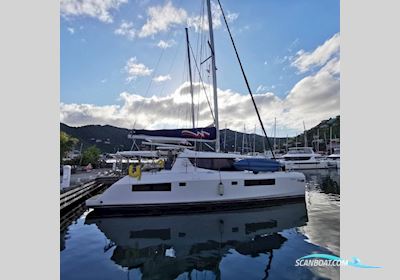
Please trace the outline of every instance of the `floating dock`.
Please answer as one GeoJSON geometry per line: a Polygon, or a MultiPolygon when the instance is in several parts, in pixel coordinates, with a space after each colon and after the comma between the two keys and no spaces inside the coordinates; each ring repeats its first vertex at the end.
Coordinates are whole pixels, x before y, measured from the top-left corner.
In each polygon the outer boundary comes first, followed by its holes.
{"type": "Polygon", "coordinates": [[[118,176],[109,176],[105,177],[98,177],[93,180],[79,186],[67,189],[64,189],[60,195],[60,214],[63,215],[70,212],[75,212],[74,209],[83,203],[87,199],[96,194],[103,191],[121,178],[118,176]]]}

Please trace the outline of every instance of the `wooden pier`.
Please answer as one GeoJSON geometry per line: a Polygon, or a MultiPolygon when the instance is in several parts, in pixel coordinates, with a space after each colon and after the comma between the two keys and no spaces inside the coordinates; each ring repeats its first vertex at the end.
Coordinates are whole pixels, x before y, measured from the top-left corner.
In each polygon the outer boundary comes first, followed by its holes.
{"type": "Polygon", "coordinates": [[[82,185],[78,186],[65,190],[60,195],[60,214],[63,215],[69,213],[70,211],[74,212],[73,209],[82,204],[86,200],[92,196],[97,194],[103,191],[121,178],[118,176],[110,176],[106,177],[98,177],[93,180],[82,185]]]}

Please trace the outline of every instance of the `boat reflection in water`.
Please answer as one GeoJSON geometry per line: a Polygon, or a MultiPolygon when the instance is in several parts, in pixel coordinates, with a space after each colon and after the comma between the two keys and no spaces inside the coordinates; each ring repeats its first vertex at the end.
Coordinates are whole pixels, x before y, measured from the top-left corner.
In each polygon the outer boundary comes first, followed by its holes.
{"type": "Polygon", "coordinates": [[[111,258],[118,265],[129,270],[139,268],[143,279],[174,279],[187,272],[190,276],[192,271],[207,271],[213,274],[218,279],[221,273],[219,268],[222,260],[233,249],[242,255],[254,257],[262,253],[269,254],[269,262],[264,270],[267,277],[273,254],[273,250],[279,249],[288,239],[279,233],[286,229],[303,226],[307,221],[307,212],[305,202],[282,205],[236,212],[224,212],[205,214],[141,217],[97,217],[93,211],[86,218],[86,224],[95,224],[106,236],[111,241],[105,246],[104,251],[114,248],[111,258]]]}
{"type": "Polygon", "coordinates": [[[334,254],[338,256],[340,255],[340,171],[336,169],[329,169],[320,171],[310,170],[304,171],[307,181],[306,190],[306,198],[308,209],[308,221],[307,226],[301,228],[301,231],[312,243],[328,249],[334,254]]]}
{"type": "MultiPolygon", "coordinates": [[[[340,171],[335,169],[327,169],[323,170],[306,170],[302,171],[306,178],[307,183],[306,187],[308,191],[313,191],[315,190],[326,194],[333,195],[340,195],[340,171]]],[[[340,197],[338,196],[338,200],[340,197]]]]}

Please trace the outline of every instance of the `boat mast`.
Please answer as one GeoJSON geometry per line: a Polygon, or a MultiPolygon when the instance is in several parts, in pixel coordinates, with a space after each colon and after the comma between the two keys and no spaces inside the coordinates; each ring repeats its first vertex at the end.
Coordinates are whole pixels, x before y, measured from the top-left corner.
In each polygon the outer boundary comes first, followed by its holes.
{"type": "Polygon", "coordinates": [[[329,149],[329,154],[332,154],[332,126],[330,126],[330,134],[329,149]]]}
{"type": "Polygon", "coordinates": [[[256,150],[255,146],[256,140],[256,126],[255,124],[254,130],[253,145],[253,156],[255,154],[256,150]]]}
{"type": "Polygon", "coordinates": [[[242,135],[242,154],[244,154],[244,148],[245,138],[246,128],[244,124],[244,131],[242,135]]]}
{"type": "Polygon", "coordinates": [[[227,129],[227,125],[225,122],[225,126],[224,141],[224,152],[226,152],[226,143],[227,129]]]}
{"type": "Polygon", "coordinates": [[[287,133],[286,142],[286,152],[288,152],[288,147],[289,149],[288,144],[288,135],[287,133]]]}
{"type": "Polygon", "coordinates": [[[195,120],[194,103],[194,99],[193,86],[192,79],[191,62],[190,53],[189,38],[188,33],[188,29],[187,27],[185,28],[186,34],[187,47],[188,63],[189,72],[190,82],[190,87],[191,101],[191,105],[192,123],[192,128],[195,129],[195,120]]]}
{"type": "Polygon", "coordinates": [[[237,131],[235,131],[235,135],[234,146],[234,152],[236,153],[237,138],[237,131]]]}
{"type": "Polygon", "coordinates": [[[276,148],[276,118],[275,116],[274,123],[274,148],[273,148],[275,152],[276,148]]]}
{"type": "Polygon", "coordinates": [[[208,13],[209,35],[210,39],[209,43],[211,50],[211,63],[212,63],[211,67],[213,87],[214,107],[215,126],[216,128],[216,139],[215,150],[216,152],[220,152],[220,135],[219,128],[218,107],[217,86],[216,71],[216,67],[215,50],[214,46],[213,25],[212,20],[211,5],[210,0],[206,0],[207,4],[208,13]]]}
{"type": "Polygon", "coordinates": [[[307,138],[306,130],[305,126],[305,122],[303,120],[304,134],[304,147],[308,147],[307,138]]]}

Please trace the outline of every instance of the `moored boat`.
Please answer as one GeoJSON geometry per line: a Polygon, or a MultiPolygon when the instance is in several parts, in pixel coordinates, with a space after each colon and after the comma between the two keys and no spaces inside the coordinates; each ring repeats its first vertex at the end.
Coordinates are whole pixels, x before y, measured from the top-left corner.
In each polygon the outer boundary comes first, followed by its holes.
{"type": "Polygon", "coordinates": [[[295,147],[293,148],[289,148],[288,153],[282,156],[282,160],[281,161],[285,166],[287,170],[306,169],[323,169],[328,168],[328,164],[326,160],[319,154],[314,152],[312,148],[308,147],[295,147]]]}
{"type": "MultiPolygon", "coordinates": [[[[202,143],[215,142],[215,152],[192,151],[185,149],[178,154],[170,169],[156,172],[141,172],[140,164],[135,167],[137,171],[133,172],[133,165],[129,170],[129,174],[118,181],[101,194],[87,200],[86,205],[103,212],[184,210],[191,211],[200,211],[224,208],[247,207],[253,207],[259,204],[265,205],[267,201],[276,201],[300,199],[304,200],[305,190],[305,177],[303,173],[281,171],[279,163],[274,160],[247,158],[234,154],[220,153],[220,136],[219,125],[215,54],[212,23],[211,1],[207,0],[209,39],[212,81],[212,87],[214,102],[214,109],[212,113],[215,127],[207,127],[200,129],[195,128],[193,95],[192,82],[191,84],[192,110],[192,129],[186,129],[149,131],[143,130],[133,130],[130,138],[146,140],[150,137],[160,143],[164,141],[180,141],[182,137],[187,142],[202,143]]],[[[256,112],[273,157],[275,157],[246,77],[243,68],[241,67],[256,112]]],[[[190,70],[190,47],[186,28],[189,68],[190,70]]],[[[227,29],[230,33],[228,24],[225,17],[223,16],[227,29]]],[[[236,53],[240,66],[241,64],[237,51],[236,53]]],[[[220,4],[221,14],[225,14],[220,4]]],[[[232,37],[232,43],[236,51],[232,37]]]]}
{"type": "Polygon", "coordinates": [[[253,207],[258,204],[263,204],[267,201],[275,201],[304,199],[305,191],[305,178],[303,173],[282,171],[270,172],[260,172],[256,174],[251,171],[240,171],[235,168],[236,156],[232,154],[209,152],[199,152],[184,150],[176,158],[171,170],[162,170],[158,172],[143,172],[137,177],[127,175],[115,183],[103,193],[87,200],[86,205],[99,211],[111,213],[122,212],[147,211],[161,209],[169,210],[184,209],[196,211],[223,208],[235,206],[246,207],[253,207]]]}
{"type": "Polygon", "coordinates": [[[327,163],[329,167],[336,168],[340,168],[340,151],[339,149],[335,149],[333,154],[329,155],[327,158],[327,163]]]}

